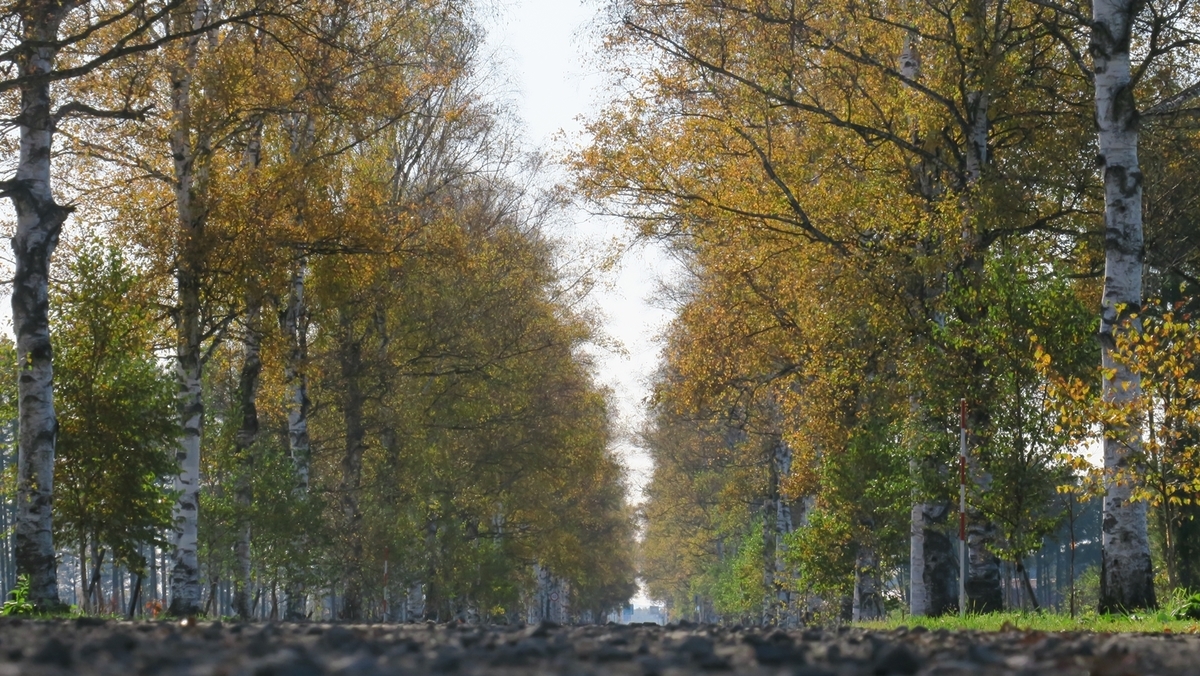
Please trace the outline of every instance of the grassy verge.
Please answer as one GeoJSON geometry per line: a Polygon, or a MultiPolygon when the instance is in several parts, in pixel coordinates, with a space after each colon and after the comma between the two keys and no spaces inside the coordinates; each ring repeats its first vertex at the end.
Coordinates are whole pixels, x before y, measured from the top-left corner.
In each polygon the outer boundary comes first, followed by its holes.
{"type": "Polygon", "coordinates": [[[1102,633],[1200,633],[1200,622],[1193,620],[1174,620],[1169,612],[1160,611],[1127,615],[1098,615],[1094,613],[1081,614],[1074,618],[1066,614],[1005,612],[980,615],[970,615],[961,619],[957,615],[932,618],[896,614],[883,621],[858,623],[865,628],[883,630],[921,626],[931,629],[968,630],[993,632],[1014,630],[1054,632],[1083,631],[1102,633]]]}

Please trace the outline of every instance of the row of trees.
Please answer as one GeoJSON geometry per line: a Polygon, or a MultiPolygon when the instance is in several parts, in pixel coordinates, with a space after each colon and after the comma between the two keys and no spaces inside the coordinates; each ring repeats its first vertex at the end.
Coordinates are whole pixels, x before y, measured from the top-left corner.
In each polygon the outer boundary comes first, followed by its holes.
{"type": "Polygon", "coordinates": [[[378,617],[391,599],[419,596],[426,617],[511,617],[535,602],[545,586],[569,591],[574,612],[599,617],[632,595],[632,523],[619,462],[610,454],[606,394],[594,384],[582,348],[594,332],[575,289],[554,264],[555,245],[540,232],[559,204],[531,188],[538,163],[518,151],[506,119],[481,89],[476,51],[482,38],[468,3],[451,0],[73,2],[48,0],[12,5],[4,39],[15,74],[0,82],[21,145],[15,173],[3,188],[16,207],[14,316],[19,434],[15,557],[36,605],[49,610],[60,603],[55,558],[64,548],[77,558],[87,600],[106,560],[134,573],[133,597],[156,546],[170,553],[169,611],[178,616],[203,612],[227,579],[236,615],[251,617],[253,582],[282,592],[288,618],[306,617],[309,599],[331,595],[343,619],[378,617]],[[63,231],[65,244],[52,271],[49,260],[63,231]]]}
{"type": "Polygon", "coordinates": [[[916,615],[957,609],[956,510],[959,400],[966,398],[969,457],[967,602],[974,612],[1003,607],[1002,567],[1011,569],[1033,603],[1037,598],[1026,563],[1051,533],[1070,530],[1089,494],[1103,493],[1099,608],[1104,611],[1155,606],[1155,559],[1166,585],[1196,588],[1194,515],[1200,489],[1192,383],[1200,369],[1196,348],[1197,236],[1197,58],[1200,54],[1197,4],[1178,0],[1067,2],[992,0],[843,3],[809,0],[674,2],[615,0],[608,4],[608,41],[622,95],[591,122],[592,142],[573,157],[577,186],[601,210],[630,220],[644,236],[668,241],[688,271],[678,287],[679,316],[671,328],[645,440],[657,463],[647,493],[643,572],[653,597],[673,601],[676,617],[709,607],[719,616],[782,622],[812,611],[878,618],[890,593],[900,594],[916,615]],[[1103,470],[1089,473],[1075,452],[1103,440],[1103,470]],[[1158,301],[1143,304],[1143,274],[1158,301]],[[1154,533],[1147,529],[1147,505],[1155,508],[1154,533]],[[1098,341],[1095,308],[1103,308],[1098,341]]]}

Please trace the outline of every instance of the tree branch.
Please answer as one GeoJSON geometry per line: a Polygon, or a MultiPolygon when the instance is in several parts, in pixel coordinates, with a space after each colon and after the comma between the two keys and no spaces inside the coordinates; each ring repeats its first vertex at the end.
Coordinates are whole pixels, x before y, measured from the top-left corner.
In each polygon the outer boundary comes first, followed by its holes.
{"type": "Polygon", "coordinates": [[[83,117],[132,120],[143,121],[154,108],[152,104],[139,109],[127,108],[113,110],[105,109],[99,109],[78,101],[72,101],[58,108],[51,116],[56,126],[62,119],[73,117],[83,117]]]}

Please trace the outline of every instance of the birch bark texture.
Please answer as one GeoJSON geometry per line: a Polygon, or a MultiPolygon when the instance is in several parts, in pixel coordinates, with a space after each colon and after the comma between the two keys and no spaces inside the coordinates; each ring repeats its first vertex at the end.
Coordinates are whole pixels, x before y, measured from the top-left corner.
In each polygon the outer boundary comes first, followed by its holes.
{"type": "MultiPolygon", "coordinates": [[[[41,611],[60,608],[52,531],[53,477],[57,423],[53,400],[53,373],[48,308],[48,282],[50,261],[70,209],[55,203],[51,181],[51,156],[54,126],[50,80],[27,80],[20,86],[19,157],[14,178],[0,183],[1,193],[11,199],[17,215],[17,227],[12,242],[15,264],[12,298],[13,322],[17,345],[18,377],[18,425],[17,510],[15,526],[15,560],[17,574],[29,576],[29,601],[41,611]]],[[[33,2],[21,14],[22,48],[18,63],[22,75],[51,74],[57,57],[59,29],[64,16],[78,4],[73,2],[33,2]]]]}
{"type": "MultiPolygon", "coordinates": [[[[1144,251],[1142,223],[1142,176],[1138,159],[1139,129],[1133,86],[1130,49],[1137,10],[1144,4],[1136,0],[1094,0],[1090,50],[1093,61],[1099,156],[1096,160],[1103,173],[1105,196],[1105,278],[1101,306],[1100,338],[1105,375],[1102,392],[1104,399],[1117,405],[1134,400],[1140,393],[1140,377],[1113,359],[1116,332],[1138,330],[1128,315],[1141,309],[1144,251]]],[[[1104,465],[1108,478],[1103,502],[1100,613],[1154,607],[1156,603],[1144,501],[1131,501],[1132,487],[1127,472],[1130,457],[1140,451],[1141,439],[1133,426],[1106,431],[1104,442],[1104,465]]]]}
{"type": "MultiPolygon", "coordinates": [[[[200,447],[204,409],[202,394],[202,366],[201,281],[203,277],[206,181],[198,161],[208,144],[202,134],[193,135],[193,106],[191,92],[202,37],[198,34],[187,39],[182,47],[183,60],[171,69],[170,78],[172,115],[170,141],[175,179],[175,194],[180,242],[180,250],[176,273],[178,301],[177,332],[177,367],[181,429],[181,439],[176,455],[180,468],[173,485],[178,497],[173,510],[175,529],[172,535],[171,614],[177,616],[196,615],[202,611],[198,553],[198,523],[200,464],[200,447]]],[[[171,21],[196,30],[204,25],[208,14],[206,2],[199,0],[188,11],[186,7],[173,14],[171,21]]]]}
{"type": "MultiPolygon", "coordinates": [[[[305,299],[306,257],[299,255],[291,276],[287,303],[280,317],[281,328],[288,341],[288,354],[285,366],[285,382],[287,390],[288,441],[295,479],[293,494],[301,504],[307,500],[309,489],[310,445],[308,427],[308,414],[310,405],[306,365],[308,360],[308,314],[305,299]]],[[[307,593],[305,585],[306,571],[302,570],[303,564],[293,564],[288,571],[286,586],[287,607],[285,620],[297,621],[307,618],[307,593]]],[[[304,532],[299,532],[293,541],[297,551],[307,550],[307,540],[304,532]]]]}

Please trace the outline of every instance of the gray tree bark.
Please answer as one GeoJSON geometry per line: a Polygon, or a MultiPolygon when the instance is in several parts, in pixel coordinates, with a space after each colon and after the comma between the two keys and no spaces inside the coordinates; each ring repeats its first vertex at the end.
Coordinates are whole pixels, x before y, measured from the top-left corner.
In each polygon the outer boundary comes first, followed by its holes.
{"type": "MultiPolygon", "coordinates": [[[[787,567],[785,559],[787,551],[786,537],[793,529],[791,502],[782,494],[781,483],[792,471],[793,451],[783,439],[781,434],[772,435],[769,460],[768,489],[764,529],[764,579],[766,590],[763,619],[763,625],[787,625],[792,603],[787,567]]],[[[777,410],[771,412],[777,421],[781,419],[777,410]]]]}
{"type": "MultiPolygon", "coordinates": [[[[1141,308],[1144,252],[1142,224],[1142,177],[1138,157],[1138,114],[1133,92],[1130,48],[1135,15],[1144,4],[1135,0],[1094,0],[1090,49],[1093,59],[1099,154],[1098,162],[1102,168],[1105,192],[1105,280],[1102,301],[1100,334],[1103,366],[1111,376],[1103,379],[1103,398],[1118,404],[1132,401],[1140,394],[1140,377],[1112,358],[1116,332],[1137,330],[1127,317],[1141,308]]],[[[1104,465],[1109,476],[1103,501],[1100,612],[1116,612],[1156,606],[1148,534],[1145,502],[1131,502],[1132,484],[1127,474],[1129,458],[1140,450],[1141,440],[1136,427],[1128,426],[1113,437],[1104,436],[1104,465]]]]}
{"type": "MultiPolygon", "coordinates": [[[[178,301],[177,330],[177,371],[180,387],[181,442],[176,454],[181,469],[173,482],[178,496],[173,512],[175,526],[173,534],[170,614],[178,616],[194,615],[202,612],[198,554],[198,521],[200,466],[200,446],[204,409],[202,394],[202,370],[201,283],[204,265],[204,248],[206,177],[197,162],[208,150],[209,143],[202,133],[193,138],[193,107],[191,93],[200,40],[198,35],[185,41],[183,62],[172,67],[170,75],[172,115],[170,141],[174,167],[175,197],[180,235],[180,249],[176,275],[178,301]]],[[[190,12],[180,11],[172,15],[172,22],[196,28],[203,26],[207,16],[207,2],[198,0],[190,12]]]]}
{"type": "MultiPolygon", "coordinates": [[[[14,556],[17,575],[28,575],[30,602],[40,610],[58,610],[62,605],[58,595],[56,563],[52,533],[53,477],[57,423],[53,402],[53,368],[48,313],[48,282],[50,261],[70,209],[55,203],[51,182],[51,157],[54,127],[49,81],[31,80],[20,87],[19,154],[15,177],[0,184],[0,193],[12,200],[17,216],[17,227],[12,242],[15,264],[12,304],[18,363],[18,458],[14,556]]],[[[33,2],[21,12],[21,34],[26,47],[17,63],[23,74],[48,74],[54,69],[59,28],[65,16],[77,2],[33,2]]]]}
{"type": "MultiPolygon", "coordinates": [[[[302,255],[297,257],[290,281],[286,306],[280,317],[281,328],[288,341],[288,353],[285,365],[285,384],[287,389],[288,435],[289,454],[292,461],[295,480],[293,495],[300,504],[308,500],[311,452],[308,428],[309,407],[307,370],[308,352],[308,313],[305,298],[305,281],[307,273],[307,259],[302,255]]],[[[307,615],[306,571],[293,568],[288,570],[286,583],[287,609],[285,620],[295,621],[304,619],[307,615]]],[[[298,532],[293,545],[298,552],[306,549],[306,535],[298,532]]]]}
{"type": "MultiPolygon", "coordinates": [[[[967,121],[964,162],[968,190],[978,185],[990,160],[988,147],[990,103],[987,72],[992,55],[990,41],[987,35],[993,0],[973,0],[970,41],[974,52],[968,74],[965,111],[967,121]]],[[[1003,609],[999,559],[990,549],[998,534],[996,526],[978,516],[969,519],[967,536],[968,556],[966,588],[968,609],[972,612],[986,613],[1003,609]]],[[[963,242],[966,253],[962,266],[968,284],[976,288],[984,282],[984,244],[974,220],[968,216],[963,229],[963,242]]],[[[985,428],[990,418],[986,402],[973,402],[968,419],[968,452],[972,462],[978,462],[979,431],[985,428]]],[[[987,369],[983,359],[972,351],[972,382],[983,382],[987,369]]],[[[992,479],[985,471],[972,472],[974,483],[986,490],[992,479]]],[[[966,321],[983,321],[979,308],[963,308],[966,321]]]]}
{"type": "Polygon", "coordinates": [[[856,554],[855,575],[851,615],[853,621],[867,621],[881,619],[885,615],[882,592],[883,586],[876,553],[874,547],[868,543],[860,543],[856,554]]]}
{"type": "Polygon", "coordinates": [[[946,534],[947,518],[952,510],[946,505],[919,504],[914,507],[912,518],[914,533],[911,542],[911,578],[912,588],[910,602],[914,609],[910,611],[916,616],[919,603],[920,615],[937,616],[957,609],[958,590],[957,585],[957,557],[952,539],[946,534]]]}

